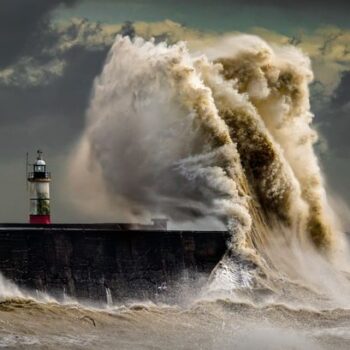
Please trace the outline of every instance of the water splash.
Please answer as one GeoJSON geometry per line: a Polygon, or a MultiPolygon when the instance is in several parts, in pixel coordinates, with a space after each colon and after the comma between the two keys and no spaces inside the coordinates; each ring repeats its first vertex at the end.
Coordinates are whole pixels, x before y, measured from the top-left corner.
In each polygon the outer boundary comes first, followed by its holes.
{"type": "Polygon", "coordinates": [[[107,305],[108,307],[112,307],[113,305],[113,300],[111,290],[107,287],[105,288],[106,294],[106,299],[107,305]]]}
{"type": "Polygon", "coordinates": [[[2,299],[11,298],[21,298],[25,297],[25,295],[15,284],[8,280],[0,273],[0,296],[2,299]]]}
{"type": "Polygon", "coordinates": [[[278,260],[270,248],[277,239],[283,239],[279,249],[289,251],[291,242],[297,241],[300,251],[315,250],[330,259],[337,244],[337,230],[324,188],[324,182],[313,147],[317,134],[310,126],[313,117],[310,111],[308,84],[313,80],[309,59],[295,47],[272,47],[257,37],[244,35],[233,37],[208,49],[205,55],[193,57],[184,43],[169,46],[164,43],[117,37],[100,76],[96,79],[87,117],[86,130],[69,166],[74,187],[92,196],[93,200],[81,199],[79,206],[98,208],[114,217],[118,213],[128,220],[142,220],[162,213],[177,222],[191,221],[204,217],[215,218],[224,223],[232,235],[228,253],[212,274],[212,281],[227,279],[229,285],[251,287],[261,278],[276,277],[273,271],[278,271],[278,260]]]}

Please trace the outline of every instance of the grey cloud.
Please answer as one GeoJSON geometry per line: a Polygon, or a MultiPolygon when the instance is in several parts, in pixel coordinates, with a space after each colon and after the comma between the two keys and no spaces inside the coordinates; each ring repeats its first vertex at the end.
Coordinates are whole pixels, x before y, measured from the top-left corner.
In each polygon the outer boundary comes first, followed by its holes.
{"type": "MultiPolygon", "coordinates": [[[[225,5],[241,3],[250,4],[273,5],[281,7],[286,6],[294,7],[299,6],[304,7],[310,5],[314,6],[318,5],[330,6],[330,1],[324,0],[309,0],[305,1],[301,0],[216,0],[215,5],[225,4],[225,5]]],[[[213,0],[177,0],[177,3],[198,4],[204,4],[213,3],[213,0]]],[[[173,2],[173,0],[144,0],[142,1],[147,4],[168,3],[173,2]]],[[[335,4],[344,6],[348,6],[348,0],[334,0],[331,4],[335,4]]],[[[105,2],[114,3],[125,3],[125,0],[104,0],[105,2]]],[[[139,3],[139,0],[129,0],[128,3],[139,3]]],[[[84,1],[90,1],[86,0],[84,1]]]]}
{"type": "Polygon", "coordinates": [[[22,55],[27,51],[33,51],[38,43],[40,43],[40,34],[48,25],[50,11],[61,4],[68,5],[74,5],[78,0],[2,0],[0,6],[0,47],[4,48],[0,57],[0,67],[7,66],[22,55]]]}
{"type": "MultiPolygon", "coordinates": [[[[38,49],[29,56],[22,56],[5,69],[0,70],[0,111],[1,117],[0,146],[4,153],[4,160],[8,155],[19,156],[33,143],[37,144],[53,153],[67,149],[77,140],[85,121],[85,112],[88,106],[90,94],[94,79],[100,72],[109,49],[115,37],[115,33],[106,34],[100,24],[83,19],[75,18],[65,25],[47,26],[40,36],[41,40],[38,49]],[[11,130],[21,137],[15,138],[6,130],[11,130]]],[[[134,29],[131,23],[126,23],[121,33],[131,35],[134,29]]]]}
{"type": "Polygon", "coordinates": [[[37,44],[37,49],[30,54],[26,50],[26,56],[21,56],[5,69],[0,70],[0,111],[1,117],[0,146],[5,154],[23,153],[23,148],[34,142],[54,151],[62,149],[73,142],[82,128],[84,121],[84,114],[88,104],[90,92],[94,78],[99,72],[107,54],[109,47],[110,38],[104,38],[100,25],[83,19],[74,19],[63,27],[48,25],[40,34],[40,44],[37,44]],[[21,134],[20,138],[14,138],[7,130],[16,130],[16,134],[21,134]],[[29,129],[30,133],[25,132],[29,129]]]}
{"type": "Polygon", "coordinates": [[[79,47],[84,49],[88,55],[88,51],[102,51],[109,47],[113,40],[114,36],[105,34],[98,23],[90,22],[84,19],[74,19],[72,22],[62,28],[52,26],[46,31],[41,33],[41,46],[34,52],[30,55],[22,56],[13,63],[4,69],[0,71],[0,86],[13,86],[28,87],[33,86],[48,85],[53,81],[63,75],[70,57],[70,51],[79,47]]]}
{"type": "MultiPolygon", "coordinates": [[[[259,0],[216,0],[215,2],[212,0],[177,0],[177,4],[185,4],[189,6],[196,6],[211,5],[215,3],[215,6],[226,6],[238,4],[247,5],[270,6],[281,8],[297,9],[314,8],[320,9],[321,8],[331,10],[336,6],[340,9],[346,9],[350,8],[350,3],[346,0],[335,0],[330,3],[329,1],[325,0],[259,0]]],[[[173,2],[173,0],[143,0],[143,4],[162,5],[173,2]]],[[[125,0],[105,0],[106,2],[113,3],[125,3],[125,0]]],[[[132,3],[139,3],[139,0],[129,0],[128,2],[132,7],[132,3]]]]}
{"type": "Polygon", "coordinates": [[[279,7],[299,8],[312,7],[316,7],[318,8],[323,7],[327,7],[338,6],[344,8],[349,8],[350,6],[349,2],[346,0],[334,0],[330,3],[329,1],[325,0],[309,0],[305,1],[301,0],[237,0],[239,1],[222,0],[226,3],[234,3],[241,2],[247,4],[253,4],[265,6],[268,5],[279,7]]]}
{"type": "Polygon", "coordinates": [[[97,51],[89,51],[82,47],[75,47],[65,54],[65,58],[68,62],[65,70],[65,74],[46,86],[32,86],[28,87],[12,86],[0,86],[0,101],[2,120],[2,127],[0,141],[0,147],[6,155],[8,150],[13,152],[19,149],[19,144],[39,143],[53,150],[57,150],[71,144],[75,139],[84,125],[84,114],[87,107],[94,77],[99,73],[108,49],[97,51]],[[29,128],[30,133],[23,133],[20,139],[12,137],[6,130],[20,126],[24,129],[29,128]]]}
{"type": "Polygon", "coordinates": [[[135,37],[136,33],[135,27],[134,27],[132,22],[131,21],[127,21],[122,27],[120,33],[123,36],[129,36],[131,39],[135,37]]]}
{"type": "Polygon", "coordinates": [[[328,156],[331,157],[335,156],[340,157],[348,157],[350,154],[350,140],[349,136],[350,124],[350,71],[344,71],[342,77],[342,78],[338,86],[335,90],[328,104],[321,109],[317,114],[317,119],[319,122],[320,131],[326,138],[328,145],[328,156]]]}
{"type": "Polygon", "coordinates": [[[331,107],[334,108],[342,108],[346,105],[350,103],[350,71],[346,71],[344,72],[343,72],[341,80],[339,84],[334,93],[331,103],[332,103],[331,107]]]}

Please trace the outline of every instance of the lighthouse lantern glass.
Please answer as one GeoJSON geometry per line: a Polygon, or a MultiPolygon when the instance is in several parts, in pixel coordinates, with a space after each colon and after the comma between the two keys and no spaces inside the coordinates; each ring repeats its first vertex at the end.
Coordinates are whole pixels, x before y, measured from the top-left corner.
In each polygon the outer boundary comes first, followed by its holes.
{"type": "Polygon", "coordinates": [[[45,172],[45,165],[35,165],[34,168],[34,172],[45,172]]]}

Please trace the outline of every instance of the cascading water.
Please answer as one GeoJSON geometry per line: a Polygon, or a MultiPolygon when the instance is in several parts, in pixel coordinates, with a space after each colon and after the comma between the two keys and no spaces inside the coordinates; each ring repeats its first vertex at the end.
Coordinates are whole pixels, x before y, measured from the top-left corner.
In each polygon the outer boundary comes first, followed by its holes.
{"type": "Polygon", "coordinates": [[[111,290],[107,287],[105,287],[106,295],[106,302],[108,307],[112,307],[113,305],[113,300],[111,290]]]}
{"type": "MultiPolygon", "coordinates": [[[[124,37],[117,37],[100,76],[96,79],[87,118],[86,129],[71,166],[76,178],[85,178],[91,192],[98,194],[93,199],[103,211],[122,211],[126,218],[137,220],[156,214],[163,214],[177,222],[194,220],[205,217],[222,222],[232,234],[228,252],[212,274],[213,284],[225,280],[230,288],[254,286],[261,275],[266,282],[278,268],[280,253],[292,245],[298,249],[323,255],[331,260],[339,232],[334,224],[333,214],[327,203],[322,177],[313,148],[317,133],[309,127],[313,117],[310,111],[308,85],[312,79],[309,59],[294,47],[272,47],[257,37],[240,34],[205,50],[201,56],[191,56],[184,43],[169,46],[164,43],[157,44],[137,38],[133,41],[124,37]],[[269,249],[279,241],[279,255],[269,249]]],[[[74,186],[85,186],[79,182],[74,186]]]]}

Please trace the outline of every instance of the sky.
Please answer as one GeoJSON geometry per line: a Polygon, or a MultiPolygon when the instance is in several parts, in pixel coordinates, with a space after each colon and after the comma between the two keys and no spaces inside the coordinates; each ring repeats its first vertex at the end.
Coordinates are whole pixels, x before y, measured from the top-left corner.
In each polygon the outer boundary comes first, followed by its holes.
{"type": "Polygon", "coordinates": [[[274,0],[179,0],[175,1],[169,0],[1,0],[0,5],[0,150],[0,195],[3,200],[0,206],[0,222],[26,222],[28,215],[28,195],[26,191],[25,155],[28,151],[33,159],[38,147],[43,150],[53,176],[52,189],[52,213],[54,222],[85,222],[101,220],[84,214],[73,204],[74,190],[66,188],[67,161],[84,129],[85,119],[94,78],[100,73],[115,36],[119,33],[135,33],[148,39],[152,37],[172,43],[181,40],[187,41],[189,46],[197,49],[208,40],[213,40],[229,33],[241,32],[255,34],[274,44],[295,44],[311,57],[315,78],[311,86],[311,104],[315,117],[314,124],[320,135],[317,149],[330,193],[346,206],[350,204],[350,136],[350,23],[348,19],[350,2],[339,0],[328,1],[274,0]]]}

